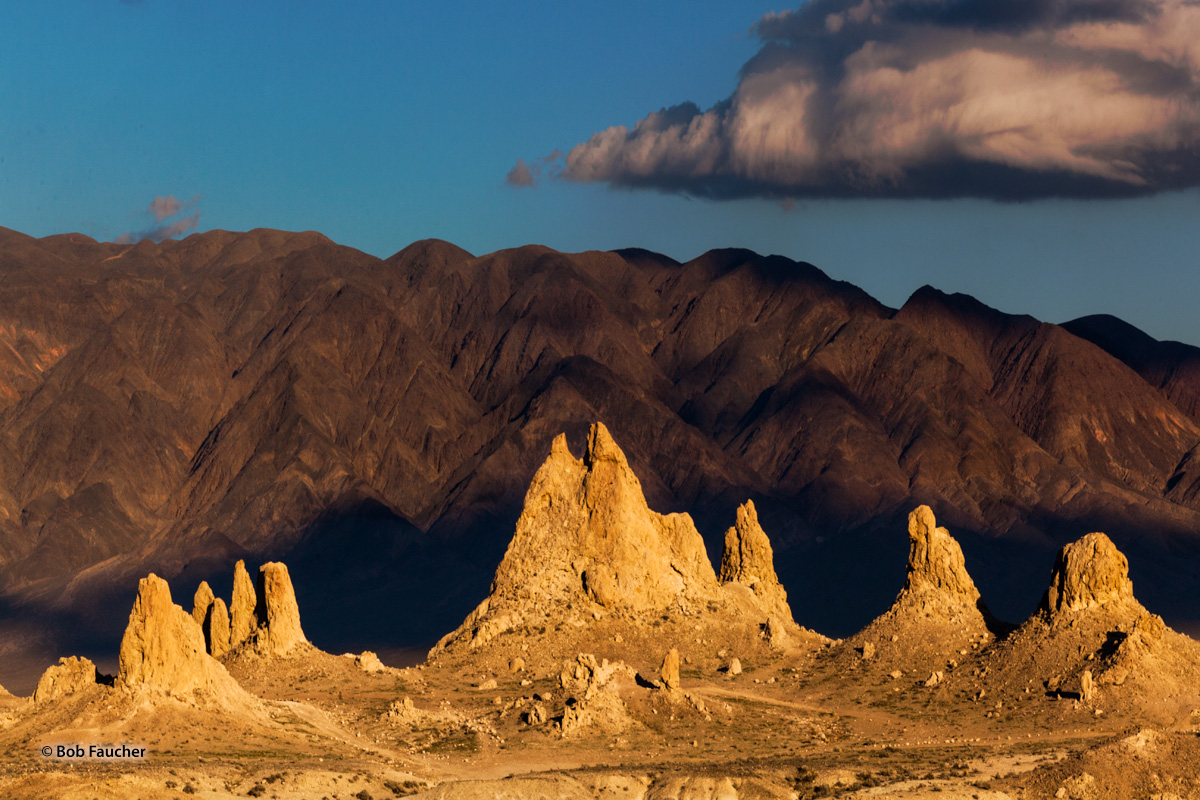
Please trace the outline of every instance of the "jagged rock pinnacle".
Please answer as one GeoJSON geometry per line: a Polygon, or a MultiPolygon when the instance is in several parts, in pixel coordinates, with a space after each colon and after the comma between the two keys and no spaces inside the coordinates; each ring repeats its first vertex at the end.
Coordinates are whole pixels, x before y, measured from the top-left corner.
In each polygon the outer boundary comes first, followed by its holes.
{"type": "Polygon", "coordinates": [[[248,638],[258,625],[255,617],[256,599],[254,585],[246,569],[244,561],[239,560],[235,566],[232,600],[229,611],[231,631],[230,647],[236,647],[248,638]]]}
{"type": "Polygon", "coordinates": [[[230,648],[230,635],[231,631],[229,615],[224,601],[220,598],[215,598],[208,612],[204,625],[204,632],[209,652],[214,658],[221,658],[230,648]]]}
{"type": "Polygon", "coordinates": [[[196,591],[194,598],[192,615],[196,622],[203,626],[211,605],[214,600],[214,594],[206,581],[202,581],[196,591]]]}
{"type": "Polygon", "coordinates": [[[493,583],[493,595],[563,598],[583,594],[602,606],[635,610],[662,609],[680,597],[710,593],[716,588],[716,580],[701,539],[689,516],[681,514],[659,515],[648,509],[640,483],[604,424],[595,423],[589,432],[588,448],[582,460],[571,456],[563,436],[556,437],[549,457],[533,478],[516,532],[493,583]]]}
{"type": "Polygon", "coordinates": [[[129,690],[146,689],[160,690],[174,694],[208,686],[212,678],[209,664],[215,664],[207,654],[202,631],[192,616],[173,603],[167,582],[152,573],[139,582],[138,592],[120,648],[117,684],[129,690]]]}
{"type": "Polygon", "coordinates": [[[979,601],[980,595],[965,567],[965,560],[960,546],[945,528],[937,527],[933,511],[923,504],[910,513],[908,520],[908,531],[910,543],[906,580],[903,593],[915,594],[934,592],[974,605],[979,601]]]}
{"type": "Polygon", "coordinates": [[[301,627],[298,606],[287,566],[276,561],[261,565],[258,576],[257,594],[258,602],[256,613],[259,623],[256,642],[259,652],[265,655],[278,656],[288,655],[298,644],[308,643],[301,627]]]}
{"type": "Polygon", "coordinates": [[[768,537],[760,526],[755,506],[749,500],[737,509],[736,524],[726,531],[719,580],[721,584],[739,583],[749,587],[753,591],[769,614],[791,621],[792,615],[787,602],[786,591],[779,582],[773,566],[773,551],[768,537]]]}

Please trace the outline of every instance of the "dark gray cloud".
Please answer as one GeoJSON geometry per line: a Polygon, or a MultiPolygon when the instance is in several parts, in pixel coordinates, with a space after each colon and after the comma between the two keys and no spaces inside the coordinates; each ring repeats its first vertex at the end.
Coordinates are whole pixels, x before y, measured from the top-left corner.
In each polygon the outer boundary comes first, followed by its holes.
{"type": "Polygon", "coordinates": [[[147,239],[157,242],[192,232],[197,228],[201,214],[198,210],[184,216],[179,216],[185,211],[193,209],[199,201],[199,195],[186,203],[177,199],[172,195],[154,197],[144,213],[154,219],[154,224],[142,230],[124,233],[114,239],[115,244],[128,244],[147,239]]]}
{"type": "Polygon", "coordinates": [[[1185,0],[811,0],[798,10],[765,16],[753,28],[763,47],[740,71],[738,87],[730,98],[705,111],[688,102],[649,114],[631,127],[615,125],[568,151],[558,173],[566,179],[713,197],[981,197],[1010,200],[1050,197],[1120,197],[1200,185],[1200,4],[1185,0]]]}

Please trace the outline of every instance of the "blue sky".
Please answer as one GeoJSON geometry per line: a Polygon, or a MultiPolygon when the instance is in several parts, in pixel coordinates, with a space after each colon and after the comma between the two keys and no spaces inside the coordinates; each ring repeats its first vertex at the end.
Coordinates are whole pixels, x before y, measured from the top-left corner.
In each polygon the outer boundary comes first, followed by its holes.
{"type": "Polygon", "coordinates": [[[816,28],[803,28],[804,14],[774,19],[783,32],[751,27],[777,6],[752,2],[466,3],[191,2],[163,0],[30,3],[0,2],[0,225],[38,236],[76,230],[107,241],[156,226],[147,209],[154,197],[179,197],[202,230],[264,227],[319,230],[337,241],[385,257],[417,238],[442,237],[477,253],[534,242],[569,251],[641,246],[685,260],[713,247],[739,246],[813,262],[836,278],[852,281],[892,306],[923,284],[972,294],[995,307],[1058,322],[1089,313],[1115,313],[1155,336],[1200,344],[1194,305],[1200,294],[1200,191],[1172,184],[1141,197],[1101,200],[920,199],[891,196],[831,200],[794,182],[758,181],[728,196],[704,173],[688,195],[674,192],[668,164],[644,164],[644,188],[610,162],[584,180],[545,179],[527,189],[505,184],[514,163],[572,149],[612,126],[631,126],[660,109],[691,100],[701,113],[735,94],[757,69],[748,65],[772,35],[789,46],[820,30],[837,0],[820,0],[816,28]],[[696,199],[714,193],[731,199],[696,199]]]}

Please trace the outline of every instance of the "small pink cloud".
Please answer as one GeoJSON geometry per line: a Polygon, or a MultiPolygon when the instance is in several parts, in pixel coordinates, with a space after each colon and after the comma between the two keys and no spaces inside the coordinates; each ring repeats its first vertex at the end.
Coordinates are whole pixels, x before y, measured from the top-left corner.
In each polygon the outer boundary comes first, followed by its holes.
{"type": "Polygon", "coordinates": [[[142,230],[126,232],[112,240],[119,244],[129,244],[146,239],[156,242],[190,233],[198,227],[201,212],[196,210],[186,216],[178,217],[182,212],[193,208],[199,202],[199,194],[186,204],[172,195],[155,197],[144,212],[153,217],[156,224],[142,230]]]}

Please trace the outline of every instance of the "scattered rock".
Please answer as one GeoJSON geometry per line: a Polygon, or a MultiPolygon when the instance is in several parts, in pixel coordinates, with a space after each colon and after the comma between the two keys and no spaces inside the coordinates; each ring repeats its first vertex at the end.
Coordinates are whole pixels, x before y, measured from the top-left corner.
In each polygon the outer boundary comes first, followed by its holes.
{"type": "Polygon", "coordinates": [[[384,672],[387,668],[380,660],[375,652],[369,651],[365,651],[354,657],[354,662],[356,667],[365,672],[372,673],[384,672]]]}
{"type": "Polygon", "coordinates": [[[741,675],[742,671],[742,666],[740,660],[735,657],[729,663],[727,669],[727,674],[731,676],[741,675]]]}
{"type": "Polygon", "coordinates": [[[99,675],[94,663],[87,658],[71,657],[60,659],[57,664],[48,668],[41,676],[33,695],[34,703],[41,703],[73,694],[98,683],[99,675]]]}
{"type": "Polygon", "coordinates": [[[763,627],[764,634],[771,646],[777,648],[781,648],[788,642],[788,636],[785,624],[778,618],[771,616],[767,620],[763,627]]]}
{"type": "Polygon", "coordinates": [[[924,683],[924,687],[934,687],[941,683],[944,678],[944,671],[934,671],[924,683]]]}
{"type": "Polygon", "coordinates": [[[875,656],[876,650],[874,644],[870,642],[866,642],[858,649],[862,659],[865,660],[869,660],[875,656]]]}
{"type": "Polygon", "coordinates": [[[546,708],[540,703],[536,703],[525,715],[525,722],[529,725],[534,726],[544,724],[548,718],[548,714],[546,708]]]}
{"type": "Polygon", "coordinates": [[[526,665],[524,659],[520,657],[516,657],[511,660],[509,664],[509,668],[510,672],[515,673],[522,672],[526,669],[526,665]]]}
{"type": "Polygon", "coordinates": [[[477,690],[482,691],[489,691],[497,689],[497,681],[493,678],[489,678],[478,685],[477,690]]]}
{"type": "Polygon", "coordinates": [[[236,647],[248,638],[257,627],[259,621],[255,618],[256,600],[254,585],[246,569],[244,561],[240,560],[235,565],[232,599],[229,611],[231,627],[231,648],[236,647]]]}
{"type": "Polygon", "coordinates": [[[1094,699],[1095,685],[1092,674],[1090,670],[1085,670],[1081,676],[1081,690],[1080,694],[1081,698],[1084,702],[1090,702],[1094,699]]]}
{"type": "Polygon", "coordinates": [[[1093,607],[1133,600],[1132,584],[1128,576],[1128,561],[1105,534],[1096,532],[1086,535],[1077,541],[1067,545],[1060,551],[1054,567],[1051,583],[1044,600],[1044,608],[1054,618],[1093,607]]]}
{"type": "Polygon", "coordinates": [[[292,583],[286,565],[275,561],[261,565],[258,576],[256,617],[259,625],[255,635],[258,653],[271,656],[286,656],[298,645],[307,643],[300,621],[300,616],[292,583]]]}
{"type": "Polygon", "coordinates": [[[669,691],[678,691],[680,688],[680,678],[679,674],[680,658],[677,649],[673,648],[667,652],[660,668],[660,674],[663,685],[669,691]]]}
{"type": "Polygon", "coordinates": [[[199,586],[194,596],[192,615],[196,622],[203,626],[209,612],[209,610],[214,601],[214,594],[206,581],[202,581],[199,586]]]}

